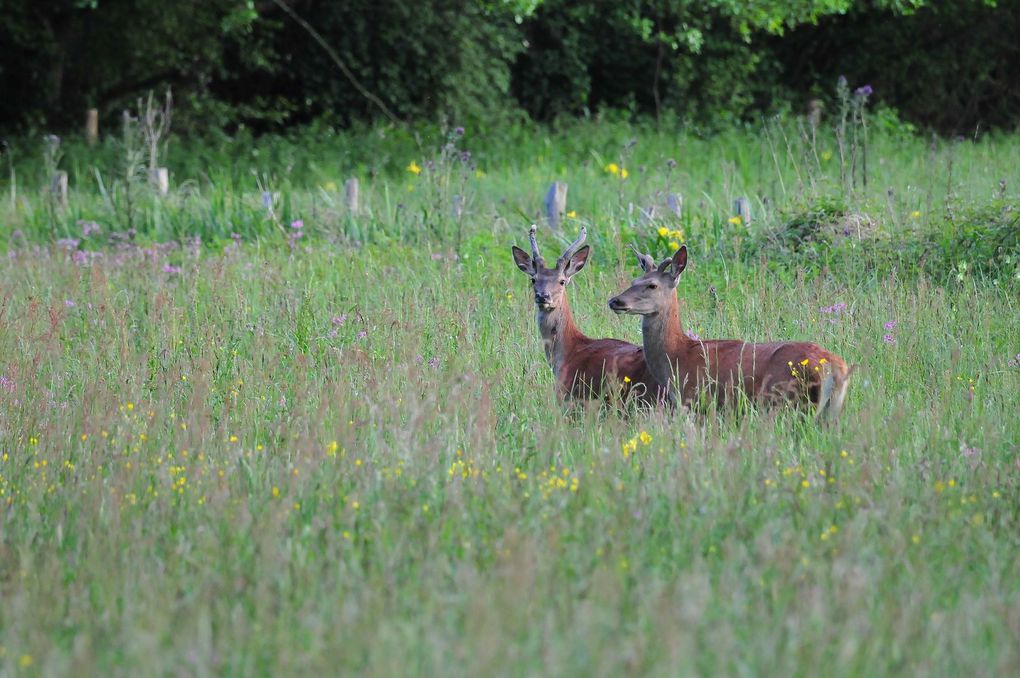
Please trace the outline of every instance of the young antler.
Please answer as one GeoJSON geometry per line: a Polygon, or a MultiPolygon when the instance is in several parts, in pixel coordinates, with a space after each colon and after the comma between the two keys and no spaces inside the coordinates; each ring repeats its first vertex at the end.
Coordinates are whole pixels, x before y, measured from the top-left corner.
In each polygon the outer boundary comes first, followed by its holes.
{"type": "Polygon", "coordinates": [[[540,253],[536,236],[537,228],[537,224],[532,224],[529,230],[529,239],[532,251],[532,257],[534,262],[544,265],[544,261],[540,253]]]}
{"type": "Polygon", "coordinates": [[[574,256],[586,238],[587,230],[585,226],[582,226],[578,236],[557,260],[557,266],[561,267],[574,256]]]}

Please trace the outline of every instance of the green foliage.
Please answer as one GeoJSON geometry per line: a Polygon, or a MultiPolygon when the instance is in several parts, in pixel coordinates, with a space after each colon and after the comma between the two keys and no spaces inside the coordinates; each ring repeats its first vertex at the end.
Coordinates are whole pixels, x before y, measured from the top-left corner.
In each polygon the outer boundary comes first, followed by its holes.
{"type": "Polygon", "coordinates": [[[499,125],[526,115],[538,120],[621,111],[629,117],[654,116],[658,122],[678,118],[709,130],[804,105],[809,97],[831,98],[832,84],[842,73],[855,85],[874,84],[878,104],[897,110],[905,121],[955,133],[1016,124],[1018,56],[1012,37],[1018,30],[1016,0],[999,3],[961,2],[926,4],[919,0],[762,2],[653,0],[649,2],[440,0],[390,2],[291,0],[287,3],[220,0],[198,3],[0,0],[0,31],[10,39],[0,60],[0,87],[10,95],[0,102],[0,127],[77,129],[86,106],[98,106],[105,127],[117,123],[121,110],[150,89],[174,88],[179,108],[176,124],[192,133],[249,126],[261,132],[319,120],[346,127],[387,117],[383,108],[410,122],[449,120],[452,124],[499,125]],[[919,44],[918,35],[928,39],[954,48],[934,51],[919,44]]]}

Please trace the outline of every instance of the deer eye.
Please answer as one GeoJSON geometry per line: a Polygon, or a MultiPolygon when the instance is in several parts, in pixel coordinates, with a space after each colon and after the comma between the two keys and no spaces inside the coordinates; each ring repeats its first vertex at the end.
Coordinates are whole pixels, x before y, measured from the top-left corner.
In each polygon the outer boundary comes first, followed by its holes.
{"type": "Polygon", "coordinates": [[[647,285],[647,289],[656,289],[657,287],[658,286],[654,283],[650,283],[647,285]]]}
{"type": "Polygon", "coordinates": [[[536,284],[537,280],[536,278],[532,277],[531,280],[531,282],[533,285],[536,284]]]}
{"type": "Polygon", "coordinates": [[[559,282],[560,285],[563,286],[565,285],[566,281],[565,279],[561,279],[559,282]]]}

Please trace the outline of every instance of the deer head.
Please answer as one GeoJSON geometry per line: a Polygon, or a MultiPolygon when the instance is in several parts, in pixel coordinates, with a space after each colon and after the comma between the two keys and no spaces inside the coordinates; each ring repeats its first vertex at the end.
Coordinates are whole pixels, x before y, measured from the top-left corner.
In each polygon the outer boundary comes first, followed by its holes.
{"type": "Polygon", "coordinates": [[[530,229],[529,236],[532,252],[531,256],[516,246],[512,247],[513,258],[517,267],[531,278],[536,306],[541,311],[551,311],[562,305],[566,287],[572,277],[584,267],[590,254],[590,246],[581,246],[586,237],[586,228],[582,227],[578,237],[557,260],[555,266],[551,268],[547,267],[540,253],[536,238],[537,226],[533,224],[530,229]]]}
{"type": "Polygon", "coordinates": [[[609,300],[609,308],[618,314],[634,314],[646,316],[653,315],[667,309],[676,299],[676,289],[680,275],[687,265],[687,247],[682,245],[672,257],[664,260],[657,267],[650,255],[642,253],[632,246],[644,274],[633,280],[632,285],[625,291],[609,300]]]}

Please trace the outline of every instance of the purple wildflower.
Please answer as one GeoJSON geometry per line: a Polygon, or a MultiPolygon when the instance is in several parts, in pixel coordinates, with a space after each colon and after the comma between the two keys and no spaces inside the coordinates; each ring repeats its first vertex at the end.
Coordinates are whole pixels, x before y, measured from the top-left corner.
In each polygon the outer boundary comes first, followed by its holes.
{"type": "Polygon", "coordinates": [[[1008,360],[1008,365],[1012,367],[1020,367],[1020,352],[1013,358],[1008,360]]]}
{"type": "Polygon", "coordinates": [[[56,241],[57,247],[66,251],[71,251],[77,248],[79,244],[80,240],[73,238],[63,238],[56,241]]]}
{"type": "Polygon", "coordinates": [[[460,126],[459,126],[454,129],[454,134],[459,137],[464,135],[465,131],[464,127],[460,126]]]}
{"type": "Polygon", "coordinates": [[[290,227],[293,229],[299,230],[304,227],[304,223],[302,219],[298,219],[291,222],[290,227]]]}
{"type": "Polygon", "coordinates": [[[93,221],[78,221],[82,229],[82,237],[88,237],[93,234],[98,234],[101,230],[99,224],[93,221]]]}
{"type": "Polygon", "coordinates": [[[843,302],[839,302],[831,306],[819,308],[821,312],[827,314],[834,314],[838,315],[847,309],[847,304],[843,302]]]}
{"type": "Polygon", "coordinates": [[[271,210],[273,206],[274,201],[274,197],[272,192],[268,191],[263,191],[261,194],[261,199],[262,205],[264,209],[271,210]]]}
{"type": "Polygon", "coordinates": [[[168,263],[163,266],[163,272],[172,275],[176,275],[181,273],[182,269],[180,266],[176,266],[168,263]]]}
{"type": "Polygon", "coordinates": [[[888,344],[892,344],[896,343],[896,341],[895,337],[891,334],[885,334],[883,337],[883,341],[888,344]]]}
{"type": "Polygon", "coordinates": [[[15,384],[14,380],[9,378],[5,375],[0,375],[0,390],[6,391],[8,393],[15,393],[15,384]]]}
{"type": "Polygon", "coordinates": [[[336,327],[340,327],[345,323],[347,319],[347,313],[343,313],[338,316],[331,317],[331,323],[336,327]]]}
{"type": "Polygon", "coordinates": [[[462,151],[460,157],[462,163],[466,164],[470,161],[471,157],[471,153],[468,151],[462,151]]]}
{"type": "Polygon", "coordinates": [[[869,96],[873,94],[873,90],[872,85],[868,84],[858,88],[854,92],[855,96],[861,97],[865,97],[869,96]]]}
{"type": "Polygon", "coordinates": [[[367,331],[363,330],[362,330],[357,333],[357,338],[359,339],[363,339],[367,337],[367,331]]]}
{"type": "Polygon", "coordinates": [[[700,336],[697,334],[689,330],[685,330],[685,333],[687,337],[694,341],[700,341],[700,336]]]}
{"type": "Polygon", "coordinates": [[[68,299],[66,300],[65,300],[64,304],[66,308],[76,308],[76,303],[72,300],[68,299]]]}
{"type": "Polygon", "coordinates": [[[431,368],[436,369],[440,366],[440,359],[434,356],[428,360],[428,364],[431,368]]]}

